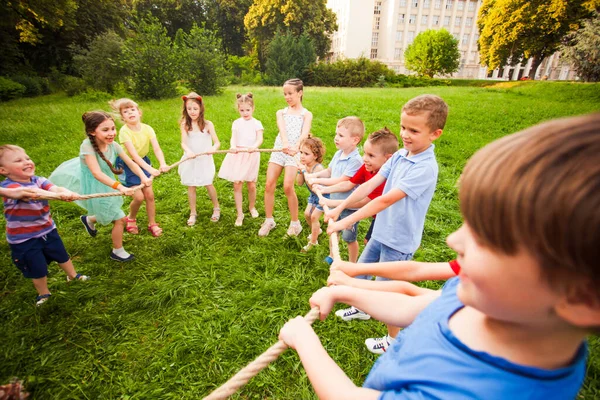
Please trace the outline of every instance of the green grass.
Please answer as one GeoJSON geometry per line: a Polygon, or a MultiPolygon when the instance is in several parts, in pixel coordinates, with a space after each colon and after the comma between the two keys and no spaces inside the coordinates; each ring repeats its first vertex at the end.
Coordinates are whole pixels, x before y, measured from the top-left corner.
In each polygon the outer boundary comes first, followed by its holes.
{"type": "MultiPolygon", "coordinates": [[[[235,213],[231,183],[215,179],[222,210],[221,222],[210,224],[211,204],[204,191],[199,191],[198,224],[189,229],[186,191],[174,171],[157,179],[154,185],[157,199],[158,219],[165,231],[161,238],[154,238],[144,230],[137,236],[126,235],[125,246],[138,257],[133,263],[119,264],[109,260],[110,227],[102,227],[95,240],[86,235],[78,219],[82,212],[75,204],[52,201],[51,210],[62,237],[78,271],[91,276],[91,281],[68,284],[56,264],[50,266],[49,285],[54,296],[42,307],[34,308],[35,289],[11,263],[8,245],[0,241],[0,384],[15,376],[24,380],[33,398],[88,399],[195,399],[208,394],[276,341],[279,330],[286,320],[307,312],[309,295],[325,284],[329,268],[322,260],[328,252],[326,244],[308,254],[299,253],[306,237],[283,239],[289,218],[283,190],[277,190],[275,216],[279,226],[266,238],[256,237],[262,219],[245,218],[243,227],[234,229],[235,213]]],[[[437,93],[449,103],[450,114],[445,132],[435,145],[440,172],[437,190],[427,217],[423,241],[415,259],[440,262],[455,256],[445,245],[445,237],[461,224],[455,183],[467,159],[481,146],[499,137],[552,118],[600,110],[600,85],[527,82],[487,87],[444,87],[409,89],[360,89],[306,88],[304,105],[314,113],[313,133],[326,141],[328,162],[334,153],[333,138],[337,119],[354,114],[364,119],[368,133],[386,125],[398,134],[400,107],[405,101],[421,93],[437,93]]],[[[107,109],[107,102],[53,95],[0,104],[0,142],[22,145],[37,164],[37,175],[47,176],[64,160],[76,157],[84,134],[80,114],[91,109],[107,109]]],[[[314,327],[328,351],[355,383],[361,384],[376,358],[363,347],[364,338],[385,333],[382,325],[374,321],[342,323],[330,318],[314,327]]],[[[252,399],[275,398],[300,399],[315,397],[297,355],[291,350],[257,376],[233,398],[252,399]]],[[[143,120],[155,128],[169,165],[181,158],[178,127],[181,99],[142,102],[143,120]]],[[[206,96],[206,117],[214,122],[223,147],[227,149],[232,121],[238,117],[233,95],[249,88],[233,87],[220,96],[206,96]]],[[[276,134],[275,111],[285,105],[280,88],[255,87],[256,117],[265,124],[265,147],[272,147],[276,134]]],[[[599,397],[600,349],[594,337],[583,398],[599,397]]],[[[268,155],[263,155],[259,183],[259,210],[262,215],[262,196],[268,155]]],[[[306,203],[307,189],[297,188],[302,210],[306,203]]],[[[140,228],[147,224],[143,209],[139,216],[140,228]]],[[[362,239],[368,224],[362,223],[360,233],[362,239]]],[[[215,156],[218,169],[224,156],[215,156]]],[[[430,287],[438,287],[438,282],[425,282],[430,287]]]]}

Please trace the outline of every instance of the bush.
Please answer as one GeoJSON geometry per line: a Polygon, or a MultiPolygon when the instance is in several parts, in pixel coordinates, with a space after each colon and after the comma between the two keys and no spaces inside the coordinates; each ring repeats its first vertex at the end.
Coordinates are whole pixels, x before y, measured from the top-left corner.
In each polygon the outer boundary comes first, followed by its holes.
{"type": "Polygon", "coordinates": [[[259,63],[257,57],[245,56],[241,57],[237,56],[229,56],[227,62],[227,67],[231,74],[231,83],[235,84],[250,85],[256,85],[261,83],[261,77],[259,69],[259,63]]]}
{"type": "Polygon", "coordinates": [[[410,87],[416,87],[439,86],[450,86],[451,84],[450,80],[436,79],[429,78],[425,77],[420,77],[410,75],[396,74],[387,77],[388,86],[401,88],[410,87]]]}
{"type": "Polygon", "coordinates": [[[77,95],[77,98],[84,102],[88,102],[107,101],[114,97],[112,94],[106,92],[93,89],[88,87],[88,88],[77,95]]]}
{"type": "Polygon", "coordinates": [[[25,86],[10,79],[0,76],[0,101],[5,101],[14,99],[19,98],[23,96],[26,90],[25,86]]]}
{"type": "Polygon", "coordinates": [[[26,97],[33,97],[41,95],[50,93],[50,89],[48,80],[44,78],[36,76],[20,75],[15,75],[10,78],[14,81],[23,85],[26,89],[24,95],[26,97]]]}
{"type": "Polygon", "coordinates": [[[71,97],[79,94],[85,91],[87,87],[86,83],[84,79],[72,76],[65,76],[63,79],[63,87],[67,95],[67,96],[71,97]]]}
{"type": "Polygon", "coordinates": [[[304,77],[307,68],[316,61],[316,55],[313,43],[308,36],[304,34],[298,37],[289,32],[284,35],[278,31],[269,45],[267,55],[265,77],[265,83],[271,85],[280,85],[288,79],[295,77],[304,77]]]}
{"type": "Polygon", "coordinates": [[[351,59],[339,60],[333,63],[328,63],[322,62],[311,66],[305,78],[307,84],[321,86],[352,87],[371,87],[377,85],[382,75],[386,81],[395,74],[384,64],[380,62],[370,60],[362,57],[357,59],[351,59]]]}

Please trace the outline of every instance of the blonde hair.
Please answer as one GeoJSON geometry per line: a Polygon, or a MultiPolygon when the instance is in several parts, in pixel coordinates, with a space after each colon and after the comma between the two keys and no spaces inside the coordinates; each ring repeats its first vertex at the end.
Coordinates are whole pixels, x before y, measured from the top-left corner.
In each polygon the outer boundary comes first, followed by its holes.
{"type": "Polygon", "coordinates": [[[205,127],[205,120],[204,115],[205,109],[203,100],[201,96],[195,92],[191,92],[187,95],[182,96],[183,104],[182,117],[180,123],[185,125],[186,131],[190,132],[193,128],[192,120],[187,111],[186,104],[188,100],[196,102],[199,105],[200,111],[198,119],[198,125],[200,130],[203,131],[205,127]]]}
{"type": "Polygon", "coordinates": [[[326,152],[325,146],[322,140],[318,137],[314,137],[309,133],[308,137],[300,143],[300,148],[304,147],[304,146],[308,147],[315,157],[315,160],[320,164],[323,160],[324,156],[326,152]]]}
{"type": "Polygon", "coordinates": [[[113,100],[109,101],[109,105],[113,111],[117,114],[119,119],[124,122],[122,118],[122,110],[125,108],[133,107],[137,108],[140,113],[140,117],[142,115],[142,111],[137,103],[131,99],[127,98],[119,98],[121,99],[113,100]]]}
{"type": "Polygon", "coordinates": [[[443,99],[435,95],[425,94],[416,97],[408,101],[402,108],[402,112],[412,116],[427,113],[427,126],[433,131],[444,128],[448,113],[448,106],[443,99]]]}
{"type": "Polygon", "coordinates": [[[242,94],[238,93],[236,95],[236,107],[237,105],[238,109],[240,104],[249,104],[254,110],[254,104],[253,95],[250,91],[246,94],[242,94]]]}
{"type": "Polygon", "coordinates": [[[364,136],[365,130],[364,124],[361,119],[355,116],[349,116],[341,119],[337,122],[337,127],[342,127],[347,129],[352,137],[358,137],[360,142],[364,136]]]}
{"type": "Polygon", "coordinates": [[[562,288],[564,284],[581,283],[593,287],[595,300],[600,300],[600,245],[600,163],[597,158],[600,153],[600,113],[584,116],[554,120],[502,138],[482,148],[466,164],[460,182],[459,197],[462,214],[479,242],[490,249],[509,255],[524,251],[534,257],[540,266],[542,276],[553,288],[562,288]]]}
{"type": "Polygon", "coordinates": [[[386,127],[385,127],[370,134],[367,139],[371,144],[373,146],[377,146],[385,155],[394,153],[398,150],[399,146],[399,141],[396,135],[390,130],[386,127]]]}
{"type": "Polygon", "coordinates": [[[1,165],[2,167],[4,158],[7,153],[18,151],[21,151],[25,153],[24,149],[16,145],[7,144],[5,145],[0,146],[0,167],[1,165]]]}

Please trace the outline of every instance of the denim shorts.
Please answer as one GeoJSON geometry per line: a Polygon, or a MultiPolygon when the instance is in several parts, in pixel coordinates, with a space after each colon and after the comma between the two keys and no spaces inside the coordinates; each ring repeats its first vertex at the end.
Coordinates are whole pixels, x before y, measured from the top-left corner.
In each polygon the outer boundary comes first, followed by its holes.
{"type": "Polygon", "coordinates": [[[47,276],[49,263],[55,260],[58,264],[67,262],[70,258],[56,229],[45,235],[37,238],[33,238],[21,243],[15,244],[9,244],[11,251],[11,256],[15,264],[26,278],[37,279],[47,276]]]}
{"type": "MultiPolygon", "coordinates": [[[[351,243],[357,241],[358,228],[359,220],[349,228],[342,231],[342,239],[347,243],[351,243]]],[[[352,210],[344,209],[340,214],[338,221],[356,212],[356,210],[352,210]]]]}
{"type": "MultiPolygon", "coordinates": [[[[395,261],[402,261],[411,260],[413,256],[413,253],[403,253],[381,243],[374,239],[370,239],[364,249],[358,260],[358,263],[371,263],[395,261]]],[[[364,279],[371,279],[371,275],[360,275],[355,278],[364,279]]],[[[377,277],[376,280],[390,280],[386,278],[377,277]]]]}
{"type": "MultiPolygon", "coordinates": [[[[115,167],[118,169],[122,168],[124,172],[118,176],[119,180],[124,186],[129,187],[137,186],[141,184],[139,176],[134,173],[120,157],[117,157],[115,164],[115,167]]],[[[147,164],[151,165],[151,162],[147,155],[143,159],[147,164]]],[[[142,168],[143,173],[148,177],[152,175],[142,168]]]]}

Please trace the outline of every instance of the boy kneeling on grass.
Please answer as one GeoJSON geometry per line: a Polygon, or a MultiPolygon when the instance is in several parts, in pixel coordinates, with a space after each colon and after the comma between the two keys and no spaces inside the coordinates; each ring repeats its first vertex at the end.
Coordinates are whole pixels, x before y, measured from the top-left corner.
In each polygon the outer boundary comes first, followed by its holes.
{"type": "Polygon", "coordinates": [[[446,242],[457,252],[460,275],[447,281],[440,296],[412,296],[340,286],[319,289],[310,300],[311,306],[318,306],[323,320],[337,301],[350,304],[389,324],[408,327],[400,332],[397,339],[377,361],[362,387],[356,387],[329,356],[311,327],[300,317],[289,321],[280,331],[280,338],[297,351],[319,398],[362,399],[419,398],[466,399],[520,399],[575,398],[584,378],[587,349],[586,336],[600,330],[600,181],[600,114],[552,121],[503,138],[484,147],[467,163],[461,179],[459,194],[464,223],[460,229],[449,236],[446,242]]]}

